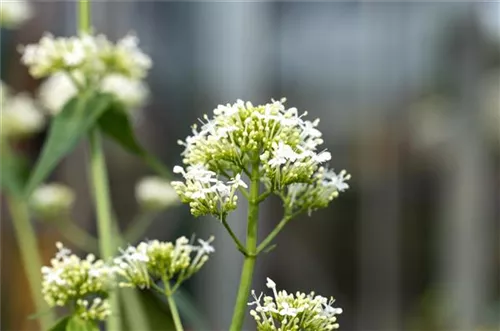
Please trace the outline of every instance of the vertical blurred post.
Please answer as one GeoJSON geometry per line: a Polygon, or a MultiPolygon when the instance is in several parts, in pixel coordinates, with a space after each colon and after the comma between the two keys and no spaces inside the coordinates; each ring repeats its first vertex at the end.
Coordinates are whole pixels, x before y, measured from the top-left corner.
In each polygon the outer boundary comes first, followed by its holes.
{"type": "MultiPolygon", "coordinates": [[[[361,208],[359,224],[359,256],[357,330],[400,330],[400,260],[399,247],[401,208],[399,185],[399,136],[394,123],[399,119],[399,115],[389,121],[383,116],[388,116],[386,109],[381,110],[385,102],[376,96],[387,95],[387,91],[400,91],[400,71],[403,66],[396,63],[387,71],[387,59],[405,44],[399,33],[403,30],[405,22],[401,18],[402,6],[396,3],[364,3],[360,5],[359,18],[360,30],[359,41],[362,45],[358,48],[359,56],[359,106],[361,110],[359,120],[360,158],[356,178],[358,178],[356,185],[360,189],[361,208]],[[380,35],[371,33],[372,29],[385,31],[382,40],[380,35]],[[373,43],[369,38],[379,38],[380,44],[373,43]],[[374,84],[378,79],[383,81],[374,84]]],[[[391,98],[390,102],[397,101],[391,98]]]]}
{"type": "Polygon", "coordinates": [[[461,37],[453,52],[457,57],[454,66],[458,72],[456,89],[459,93],[456,102],[456,126],[447,152],[442,160],[442,169],[444,188],[441,204],[440,244],[441,248],[439,266],[443,292],[443,311],[447,330],[463,331],[476,329],[479,325],[479,320],[486,310],[487,296],[494,286],[489,262],[493,253],[493,226],[492,203],[493,187],[491,162],[488,158],[488,152],[481,136],[480,107],[478,96],[480,83],[481,55],[482,46],[475,10],[478,4],[469,4],[461,30],[456,34],[461,37]]]}
{"type": "MultiPolygon", "coordinates": [[[[251,100],[254,104],[266,102],[271,96],[269,93],[270,71],[267,47],[272,44],[272,26],[270,28],[272,3],[248,2],[227,3],[223,2],[212,2],[210,3],[197,3],[195,7],[196,37],[197,56],[196,60],[198,68],[201,94],[209,96],[208,100],[213,104],[202,103],[201,111],[208,114],[220,103],[233,103],[236,99],[251,100]]],[[[236,250],[233,242],[220,223],[211,218],[203,223],[216,237],[218,250],[207,267],[209,274],[198,281],[207,314],[211,319],[213,329],[228,329],[235,302],[242,262],[242,254],[236,250]]],[[[236,234],[243,238],[246,228],[246,200],[242,198],[237,210],[227,218],[236,234]]],[[[253,279],[260,279],[258,267],[253,279]]],[[[243,329],[250,329],[247,324],[243,329]]],[[[259,224],[264,222],[260,219],[259,224]]]]}

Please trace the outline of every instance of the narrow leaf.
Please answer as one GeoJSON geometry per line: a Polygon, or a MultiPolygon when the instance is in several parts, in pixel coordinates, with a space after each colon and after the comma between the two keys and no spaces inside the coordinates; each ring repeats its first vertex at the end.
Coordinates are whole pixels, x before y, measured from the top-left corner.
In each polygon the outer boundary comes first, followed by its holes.
{"type": "Polygon", "coordinates": [[[129,152],[141,158],[154,170],[160,175],[166,178],[171,178],[170,172],[165,167],[162,163],[141,146],[135,135],[132,124],[128,115],[122,104],[116,101],[111,108],[99,118],[99,125],[102,131],[110,138],[120,145],[129,152]]]}
{"type": "Polygon", "coordinates": [[[45,180],[59,163],[75,146],[79,141],[96,123],[101,116],[108,108],[112,100],[112,96],[107,94],[88,93],[73,98],[66,104],[61,112],[52,121],[47,138],[43,147],[41,154],[24,190],[25,195],[29,196],[33,190],[45,180]]]}
{"type": "Polygon", "coordinates": [[[29,175],[29,170],[28,165],[25,159],[20,156],[10,153],[6,153],[0,157],[0,184],[1,190],[12,196],[22,196],[24,186],[29,175]]]}
{"type": "Polygon", "coordinates": [[[67,330],[67,326],[70,319],[70,315],[59,320],[49,331],[65,331],[67,330]]]}

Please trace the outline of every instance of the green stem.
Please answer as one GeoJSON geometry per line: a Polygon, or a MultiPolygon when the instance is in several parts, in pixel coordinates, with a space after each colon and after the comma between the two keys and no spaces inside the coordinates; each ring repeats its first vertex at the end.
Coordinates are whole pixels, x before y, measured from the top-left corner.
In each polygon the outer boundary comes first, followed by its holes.
{"type": "Polygon", "coordinates": [[[173,294],[171,290],[169,280],[164,277],[163,281],[164,285],[164,293],[167,299],[169,307],[175,327],[176,331],[183,331],[183,327],[181,321],[175,301],[173,297],[173,294]]]}
{"type": "Polygon", "coordinates": [[[239,331],[242,329],[244,320],[247,310],[247,304],[250,293],[254,268],[255,267],[256,255],[258,222],[259,204],[259,187],[260,183],[259,172],[259,165],[258,160],[252,164],[252,170],[250,176],[251,182],[248,203],[247,235],[246,248],[248,255],[245,256],[241,275],[239,288],[232,320],[230,328],[230,331],[239,331]]]}
{"type": "Polygon", "coordinates": [[[36,235],[29,218],[27,207],[22,200],[8,196],[7,201],[8,207],[11,214],[16,238],[18,243],[25,272],[30,288],[33,301],[36,309],[38,313],[45,312],[39,318],[40,325],[42,330],[48,330],[54,324],[55,316],[52,310],[47,311],[48,307],[43,298],[40,288],[42,280],[41,271],[42,264],[37,245],[36,235]]]}
{"type": "Polygon", "coordinates": [[[246,249],[236,235],[232,229],[227,222],[226,218],[224,215],[221,219],[222,222],[224,226],[230,235],[238,249],[240,251],[246,256],[248,255],[248,253],[246,249]]]}
{"type": "MultiPolygon", "coordinates": [[[[99,247],[102,258],[107,261],[111,260],[115,251],[114,238],[115,231],[113,223],[106,166],[102,147],[100,133],[96,128],[90,131],[90,154],[91,172],[93,184],[95,205],[97,210],[97,217],[99,240],[99,247]]],[[[107,321],[107,331],[121,330],[120,323],[120,318],[118,312],[118,299],[116,291],[111,291],[109,298],[112,311],[117,312],[109,317],[107,321]]]]}
{"type": "Polygon", "coordinates": [[[301,209],[291,214],[286,214],[279,223],[268,235],[259,245],[257,248],[257,255],[266,249],[274,239],[281,231],[286,225],[288,222],[300,214],[305,210],[301,209]]]}
{"type": "Polygon", "coordinates": [[[90,29],[91,21],[90,4],[90,0],[80,0],[79,2],[78,11],[79,23],[78,27],[80,32],[83,33],[88,33],[90,29]]]}

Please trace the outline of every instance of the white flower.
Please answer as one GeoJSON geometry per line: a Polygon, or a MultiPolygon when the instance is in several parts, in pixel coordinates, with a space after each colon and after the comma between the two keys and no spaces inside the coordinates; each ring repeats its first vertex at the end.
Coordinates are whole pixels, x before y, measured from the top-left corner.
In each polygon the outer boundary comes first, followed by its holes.
{"type": "Polygon", "coordinates": [[[29,2],[24,0],[16,0],[14,1],[2,1],[0,5],[0,26],[14,28],[20,25],[29,19],[33,16],[33,10],[29,2]]]}
{"type": "Polygon", "coordinates": [[[226,183],[218,179],[216,173],[207,169],[202,165],[198,164],[187,168],[186,170],[178,166],[174,167],[174,172],[182,174],[186,182],[176,181],[170,182],[183,202],[189,204],[191,208],[191,213],[195,216],[199,216],[211,214],[215,216],[220,217],[235,209],[237,204],[237,200],[236,191],[241,187],[247,187],[246,183],[240,179],[242,175],[238,174],[226,183]]]}
{"type": "Polygon", "coordinates": [[[142,106],[146,101],[149,94],[149,90],[146,85],[146,84],[139,80],[129,78],[123,75],[115,74],[111,74],[104,77],[101,83],[101,92],[107,92],[114,95],[128,108],[137,108],[142,106]]]}
{"type": "Polygon", "coordinates": [[[97,84],[104,76],[111,74],[119,74],[137,80],[144,78],[151,65],[151,59],[138,48],[138,37],[128,35],[114,44],[102,35],[82,34],[78,37],[56,38],[49,34],[45,34],[40,40],[38,44],[31,44],[20,48],[22,54],[22,61],[29,69],[32,76],[39,78],[49,76],[61,72],[69,72],[80,71],[84,73],[86,79],[85,84],[97,84]]]}
{"type": "Polygon", "coordinates": [[[130,246],[124,251],[122,251],[122,255],[114,260],[114,266],[116,273],[123,278],[119,286],[126,287],[150,288],[152,280],[161,279],[165,279],[170,280],[175,278],[178,284],[189,278],[195,273],[200,270],[207,260],[210,253],[214,252],[214,248],[210,244],[213,240],[213,236],[206,241],[199,240],[201,246],[195,246],[191,245],[186,237],[180,237],[174,243],[155,240],[140,243],[136,246],[130,246]]]}
{"type": "Polygon", "coordinates": [[[250,311],[250,315],[255,319],[258,331],[303,330],[318,331],[333,330],[339,328],[336,315],[341,314],[342,309],[331,307],[335,300],[332,298],[328,299],[313,292],[309,294],[298,292],[294,294],[290,294],[285,291],[276,292],[276,284],[268,278],[266,286],[273,289],[273,296],[265,296],[262,299],[263,294],[256,296],[255,291],[252,290],[252,296],[255,300],[247,304],[256,307],[250,311]],[[261,304],[261,297],[263,302],[261,304]]]}
{"type": "Polygon", "coordinates": [[[136,199],[143,208],[150,210],[159,211],[176,204],[180,202],[178,195],[169,182],[159,177],[145,177],[138,182],[136,186],[135,193],[136,199]]]}
{"type": "MultiPolygon", "coordinates": [[[[38,96],[43,107],[53,116],[57,115],[68,101],[76,95],[78,91],[77,88],[67,74],[63,73],[56,73],[45,80],[40,86],[38,96]]],[[[83,84],[83,77],[79,74],[74,74],[74,77],[78,79],[83,84]]]]}
{"type": "Polygon", "coordinates": [[[53,218],[64,217],[64,215],[70,212],[75,200],[75,195],[72,189],[64,185],[56,183],[52,183],[50,184],[46,184],[39,187],[33,192],[30,201],[31,206],[35,213],[45,218],[53,218]]]}
{"type": "Polygon", "coordinates": [[[83,319],[96,321],[105,319],[111,312],[106,300],[100,298],[106,296],[114,285],[114,273],[113,269],[104,264],[103,260],[96,260],[94,255],[88,255],[86,259],[82,260],[78,256],[71,254],[71,251],[58,242],[56,245],[58,249],[58,253],[51,261],[51,266],[45,266],[41,268],[42,276],[42,292],[44,299],[50,307],[72,305],[76,302],[76,306],[75,313],[83,319]],[[92,297],[93,302],[90,305],[87,299],[92,297]]]}
{"type": "Polygon", "coordinates": [[[1,136],[8,137],[18,138],[32,135],[40,131],[45,126],[45,120],[42,114],[38,109],[33,100],[29,95],[22,93],[12,96],[5,95],[6,93],[2,92],[2,102],[1,113],[2,121],[1,136]]]}

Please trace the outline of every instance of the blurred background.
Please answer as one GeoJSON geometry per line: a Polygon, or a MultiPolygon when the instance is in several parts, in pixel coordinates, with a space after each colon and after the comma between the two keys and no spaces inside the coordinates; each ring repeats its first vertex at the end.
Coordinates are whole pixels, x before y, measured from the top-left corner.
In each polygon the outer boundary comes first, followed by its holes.
{"type": "MultiPolygon", "coordinates": [[[[175,142],[190,134],[190,125],[221,103],[231,103],[239,98],[259,104],[286,96],[288,104],[319,118],[326,146],[332,153],[332,166],[352,173],[351,188],[326,209],[297,218],[277,237],[278,248],[260,258],[253,288],[265,291],[265,277],[271,277],[282,288],[335,296],[344,311],[339,320],[342,330],[376,331],[500,330],[500,4],[483,2],[211,2],[109,1],[93,3],[93,24],[97,32],[105,33],[114,41],[133,29],[140,38],[142,49],[151,56],[155,64],[147,79],[153,94],[147,107],[138,115],[135,126],[142,143],[170,167],[180,163],[181,147],[175,142]]],[[[178,206],[159,215],[144,237],[169,241],[179,235],[216,235],[216,254],[187,287],[206,325],[188,321],[195,330],[224,330],[230,323],[242,259],[218,221],[209,218],[193,219],[186,206],[178,206]]],[[[2,30],[1,46],[2,78],[15,90],[35,92],[40,82],[33,80],[19,61],[16,45],[38,41],[44,31],[67,36],[75,34],[75,2],[33,2],[35,16],[17,30],[2,30]]],[[[7,210],[1,210],[1,330],[33,330],[36,325],[25,317],[34,313],[7,210]]],[[[137,159],[108,142],[106,148],[114,207],[121,227],[127,227],[137,210],[134,195],[135,181],[151,171],[137,159]]],[[[83,144],[59,166],[51,179],[72,185],[78,197],[73,217],[80,226],[95,234],[95,217],[86,181],[86,148],[83,144]]],[[[55,252],[54,242],[62,238],[55,227],[34,220],[45,264],[55,252]]],[[[263,237],[281,218],[280,202],[271,199],[261,211],[260,228],[263,237]]],[[[20,145],[36,161],[45,133],[20,145]]],[[[244,234],[246,210],[241,207],[229,220],[238,234],[244,234]]],[[[250,331],[255,325],[248,314],[246,328],[250,331]]],[[[155,298],[143,298],[148,305],[155,298]]]]}

